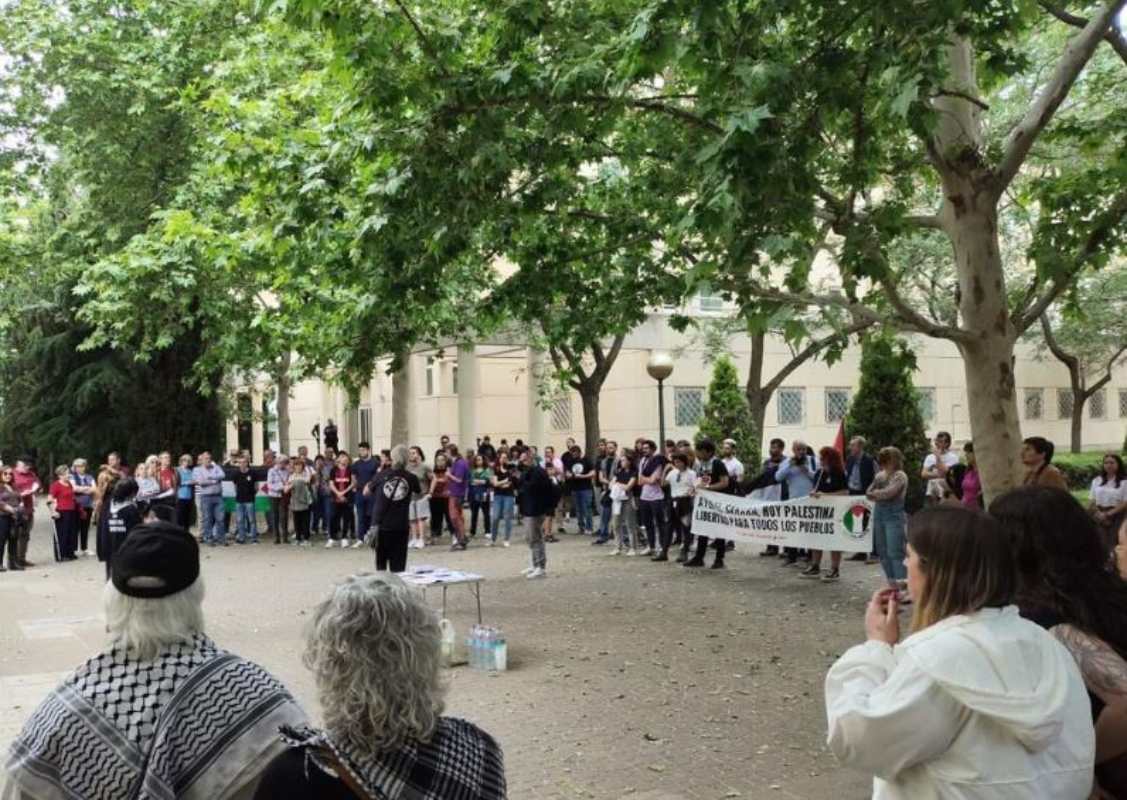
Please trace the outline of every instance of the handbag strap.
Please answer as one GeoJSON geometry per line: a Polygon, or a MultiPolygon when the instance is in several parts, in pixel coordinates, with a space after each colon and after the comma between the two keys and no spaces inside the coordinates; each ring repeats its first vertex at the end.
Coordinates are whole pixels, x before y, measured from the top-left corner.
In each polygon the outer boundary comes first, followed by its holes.
{"type": "Polygon", "coordinates": [[[321,761],[331,767],[336,773],[338,777],[359,800],[386,800],[386,796],[381,791],[377,797],[369,793],[359,782],[356,777],[348,767],[331,748],[323,745],[318,745],[315,749],[316,754],[321,761]]]}

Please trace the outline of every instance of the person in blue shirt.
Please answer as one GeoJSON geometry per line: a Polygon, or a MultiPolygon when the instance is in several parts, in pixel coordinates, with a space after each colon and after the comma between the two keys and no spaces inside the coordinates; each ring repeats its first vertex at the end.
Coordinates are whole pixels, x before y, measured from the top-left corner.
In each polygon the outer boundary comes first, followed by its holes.
{"type": "Polygon", "coordinates": [[[176,497],[176,517],[177,525],[185,530],[189,530],[192,522],[194,506],[193,461],[191,454],[184,453],[180,456],[177,469],[178,479],[178,487],[176,497]]]}
{"type": "MultiPolygon", "coordinates": [[[[816,456],[804,441],[795,439],[792,443],[792,454],[781,462],[775,474],[775,481],[786,486],[788,500],[809,496],[814,489],[818,465],[816,456]]],[[[785,560],[782,566],[793,566],[797,564],[799,553],[798,548],[784,548],[785,560]]]]}
{"type": "Polygon", "coordinates": [[[359,533],[353,545],[354,549],[360,547],[369,525],[374,499],[366,489],[374,479],[379,469],[380,462],[372,457],[370,443],[361,441],[358,446],[358,458],[352,462],[350,469],[355,482],[356,489],[353,500],[357,523],[355,530],[359,533]]]}

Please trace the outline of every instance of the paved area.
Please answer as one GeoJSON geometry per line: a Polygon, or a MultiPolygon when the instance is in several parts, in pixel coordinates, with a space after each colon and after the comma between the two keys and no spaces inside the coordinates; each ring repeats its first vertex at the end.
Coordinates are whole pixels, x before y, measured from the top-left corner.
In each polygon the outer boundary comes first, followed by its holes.
{"type": "MultiPolygon", "coordinates": [[[[730,555],[726,571],[692,570],[639,558],[611,557],[579,536],[565,536],[549,550],[549,579],[529,582],[518,575],[528,558],[521,541],[509,549],[474,546],[462,554],[439,548],[410,552],[410,561],[471,569],[487,576],[483,594],[485,621],[502,626],[509,640],[509,671],[497,676],[461,668],[451,671],[448,712],[473,720],[494,734],[504,747],[512,800],[571,798],[670,800],[733,798],[867,798],[869,779],[841,768],[826,749],[822,681],[828,665],[861,635],[864,602],[877,583],[877,568],[846,562],[840,584],[803,581],[772,559],[760,559],[745,548],[730,555]]],[[[315,718],[318,712],[313,684],[300,662],[303,625],[309,610],[336,579],[372,566],[371,550],[303,549],[265,544],[204,550],[208,632],[222,645],[266,666],[285,682],[315,718]]],[[[5,746],[45,693],[66,672],[100,649],[104,635],[100,606],[103,566],[94,559],[59,565],[50,562],[48,533],[41,514],[30,557],[41,566],[0,579],[0,746],[5,746]]],[[[450,588],[450,615],[461,635],[475,619],[474,599],[465,587],[450,588]]]]}

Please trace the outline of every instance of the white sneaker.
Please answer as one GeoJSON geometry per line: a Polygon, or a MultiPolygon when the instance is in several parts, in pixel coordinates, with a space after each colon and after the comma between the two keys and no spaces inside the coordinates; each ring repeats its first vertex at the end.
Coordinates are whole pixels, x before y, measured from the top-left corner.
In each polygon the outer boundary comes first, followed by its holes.
{"type": "Polygon", "coordinates": [[[363,541],[358,539],[352,546],[353,550],[359,548],[363,545],[363,541]]]}
{"type": "Polygon", "coordinates": [[[534,568],[527,576],[528,579],[533,579],[546,578],[546,571],[541,568],[534,568]]]}
{"type": "Polygon", "coordinates": [[[511,546],[511,542],[507,540],[503,542],[503,547],[508,548],[511,546]]]}
{"type": "Polygon", "coordinates": [[[492,537],[486,537],[484,541],[485,546],[488,547],[493,547],[494,545],[494,541],[492,537]]]}
{"type": "Polygon", "coordinates": [[[638,555],[642,556],[646,556],[650,554],[651,550],[648,546],[639,551],[638,555]]]}
{"type": "Polygon", "coordinates": [[[634,549],[630,549],[624,554],[627,556],[634,557],[632,556],[637,556],[638,554],[634,549]]]}
{"type": "Polygon", "coordinates": [[[83,553],[88,557],[92,557],[96,554],[91,550],[87,550],[83,553]]]}
{"type": "Polygon", "coordinates": [[[522,569],[521,574],[525,576],[529,576],[533,572],[534,572],[536,568],[530,566],[522,569]]]}
{"type": "Polygon", "coordinates": [[[330,539],[328,540],[327,540],[325,545],[325,549],[331,549],[334,545],[334,541],[330,539]]]}
{"type": "Polygon", "coordinates": [[[620,548],[616,548],[608,552],[608,556],[620,556],[625,552],[620,548]]]}

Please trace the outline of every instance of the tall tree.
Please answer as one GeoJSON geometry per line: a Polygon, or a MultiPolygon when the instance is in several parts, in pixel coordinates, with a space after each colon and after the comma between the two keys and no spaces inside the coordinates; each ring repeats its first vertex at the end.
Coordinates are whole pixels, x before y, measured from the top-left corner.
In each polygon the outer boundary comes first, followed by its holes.
{"type": "Polygon", "coordinates": [[[741,458],[750,471],[760,464],[762,430],[757,428],[750,415],[745,396],[741,389],[736,368],[727,356],[722,356],[713,363],[713,372],[700,424],[699,436],[710,437],[718,446],[723,439],[730,438],[736,441],[741,458]]]}
{"type": "Polygon", "coordinates": [[[1068,369],[1072,398],[1070,429],[1070,446],[1073,453],[1081,453],[1084,411],[1091,398],[1110,384],[1115,368],[1127,364],[1127,269],[1121,266],[1080,282],[1066,307],[1056,314],[1050,309],[1043,313],[1040,320],[1044,347],[1068,369]]]}

